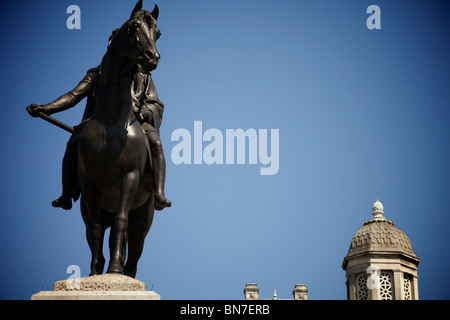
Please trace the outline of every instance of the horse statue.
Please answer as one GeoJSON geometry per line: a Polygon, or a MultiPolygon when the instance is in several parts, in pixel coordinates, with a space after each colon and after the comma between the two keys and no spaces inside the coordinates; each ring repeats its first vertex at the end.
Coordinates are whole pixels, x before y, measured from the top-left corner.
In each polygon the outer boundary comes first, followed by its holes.
{"type": "Polygon", "coordinates": [[[159,11],[156,5],[152,12],[142,10],[142,0],[139,0],[130,17],[115,34],[101,62],[96,92],[96,105],[92,116],[85,126],[79,138],[78,151],[78,181],[81,193],[80,209],[86,228],[87,239],[92,255],[90,275],[102,274],[105,262],[102,252],[104,233],[107,228],[111,227],[109,243],[110,257],[107,273],[124,274],[134,278],[136,274],[137,264],[142,252],[145,238],[151,226],[154,214],[154,189],[150,163],[149,150],[144,132],[133,111],[131,92],[132,67],[139,64],[146,73],[156,69],[160,57],[155,44],[160,32],[156,25],[159,11]],[[128,244],[128,257],[126,250],[128,244]]]}

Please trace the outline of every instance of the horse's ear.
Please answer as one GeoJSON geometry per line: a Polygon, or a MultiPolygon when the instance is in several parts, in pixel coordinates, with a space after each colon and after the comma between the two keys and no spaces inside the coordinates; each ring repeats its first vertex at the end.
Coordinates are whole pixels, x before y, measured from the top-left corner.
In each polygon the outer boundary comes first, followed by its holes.
{"type": "Polygon", "coordinates": [[[144,1],[140,0],[136,3],[136,4],[131,14],[130,18],[132,18],[136,12],[140,11],[141,9],[142,11],[142,2],[144,1]]]}
{"type": "Polygon", "coordinates": [[[151,13],[152,16],[155,20],[155,22],[158,18],[159,13],[159,9],[157,5],[155,3],[155,6],[152,12],[151,13]]]}

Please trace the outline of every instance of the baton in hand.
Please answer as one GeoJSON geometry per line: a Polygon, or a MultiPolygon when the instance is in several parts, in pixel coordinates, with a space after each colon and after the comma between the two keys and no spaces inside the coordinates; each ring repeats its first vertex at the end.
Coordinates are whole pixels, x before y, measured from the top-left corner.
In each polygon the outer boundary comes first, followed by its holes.
{"type": "Polygon", "coordinates": [[[56,119],[41,112],[39,112],[38,111],[37,116],[46,121],[70,133],[72,133],[74,132],[74,128],[56,119]]]}

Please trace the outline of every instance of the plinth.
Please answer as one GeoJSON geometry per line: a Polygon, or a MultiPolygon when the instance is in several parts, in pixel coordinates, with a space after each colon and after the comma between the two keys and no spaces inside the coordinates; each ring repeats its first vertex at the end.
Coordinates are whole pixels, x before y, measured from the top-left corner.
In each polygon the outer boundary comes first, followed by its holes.
{"type": "Polygon", "coordinates": [[[105,274],[103,275],[98,275],[81,278],[71,279],[58,281],[54,283],[54,291],[41,291],[31,296],[31,300],[160,300],[160,295],[152,291],[145,291],[145,283],[130,277],[118,274],[105,274]]]}

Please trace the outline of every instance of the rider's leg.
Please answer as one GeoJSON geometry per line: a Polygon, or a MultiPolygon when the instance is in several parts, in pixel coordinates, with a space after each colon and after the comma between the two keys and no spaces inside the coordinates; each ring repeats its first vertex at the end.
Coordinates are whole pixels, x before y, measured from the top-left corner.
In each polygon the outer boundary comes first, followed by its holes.
{"type": "Polygon", "coordinates": [[[155,195],[155,210],[161,210],[166,207],[170,207],[171,203],[164,195],[165,176],[166,168],[166,163],[161,141],[159,135],[156,131],[151,131],[146,133],[150,143],[152,154],[152,159],[153,173],[155,189],[154,193],[155,195]]]}
{"type": "Polygon", "coordinates": [[[77,135],[74,133],[69,140],[67,144],[66,151],[63,159],[62,172],[62,188],[63,186],[62,195],[51,203],[53,207],[60,207],[66,210],[70,210],[72,207],[72,203],[70,187],[71,163],[76,155],[77,141],[77,135]]]}

